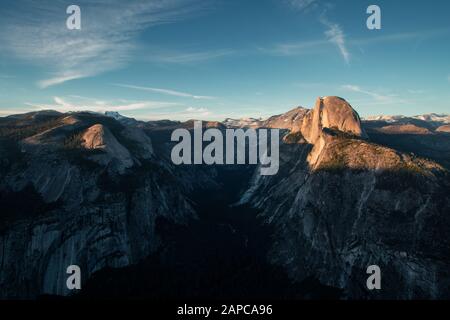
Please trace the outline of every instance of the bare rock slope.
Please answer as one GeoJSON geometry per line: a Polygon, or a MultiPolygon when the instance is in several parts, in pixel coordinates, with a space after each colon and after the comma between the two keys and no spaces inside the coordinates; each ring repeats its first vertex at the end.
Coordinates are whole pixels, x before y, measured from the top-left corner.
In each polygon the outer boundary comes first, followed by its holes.
{"type": "Polygon", "coordinates": [[[73,264],[80,265],[84,282],[94,273],[108,267],[124,267],[138,262],[156,250],[160,245],[160,239],[155,230],[156,220],[161,217],[177,223],[184,223],[195,216],[194,212],[169,164],[162,160],[153,152],[150,138],[138,127],[126,127],[116,120],[101,115],[80,113],[71,115],[53,114],[33,114],[4,119],[0,124],[0,203],[2,207],[0,218],[0,298],[33,298],[43,294],[69,295],[65,285],[67,267],[73,264]]]}
{"type": "Polygon", "coordinates": [[[447,236],[450,232],[450,180],[448,171],[437,163],[369,142],[356,112],[344,100],[334,97],[318,99],[314,109],[306,114],[298,132],[291,133],[280,151],[280,171],[278,175],[262,177],[255,174],[250,187],[241,199],[241,203],[247,203],[261,211],[261,217],[276,229],[269,257],[273,263],[283,266],[294,280],[301,281],[312,276],[327,285],[342,289],[346,298],[450,298],[450,242],[447,236]],[[382,267],[383,291],[369,292],[365,286],[367,267],[374,264],[382,267]]]}

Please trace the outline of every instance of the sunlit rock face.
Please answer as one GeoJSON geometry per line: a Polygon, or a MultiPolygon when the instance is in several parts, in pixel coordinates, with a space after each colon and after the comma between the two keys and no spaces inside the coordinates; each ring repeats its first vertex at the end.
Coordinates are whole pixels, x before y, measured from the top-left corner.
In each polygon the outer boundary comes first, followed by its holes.
{"type": "Polygon", "coordinates": [[[109,129],[100,124],[95,125],[90,127],[83,133],[82,138],[82,146],[88,149],[99,150],[103,151],[106,155],[96,156],[95,157],[100,163],[105,165],[109,163],[112,159],[116,159],[119,164],[121,171],[132,166],[133,162],[130,152],[126,148],[120,144],[114,136],[109,130],[109,129]]]}
{"type": "Polygon", "coordinates": [[[315,106],[304,118],[300,129],[299,130],[310,144],[314,144],[321,136],[324,128],[336,129],[340,131],[363,137],[367,137],[361,126],[361,122],[358,114],[344,99],[337,97],[324,97],[317,99],[315,106]]]}
{"type": "Polygon", "coordinates": [[[325,145],[332,140],[329,133],[326,129],[334,130],[359,137],[364,138],[368,138],[365,132],[362,128],[360,118],[357,112],[352,108],[350,104],[343,99],[338,97],[321,97],[316,100],[314,108],[305,113],[302,118],[298,121],[298,126],[293,127],[292,133],[300,133],[309,144],[314,146],[308,158],[308,161],[311,167],[315,166],[325,145]]]}
{"type": "Polygon", "coordinates": [[[309,277],[318,278],[321,283],[342,289],[345,298],[390,298],[394,299],[435,298],[450,298],[450,276],[449,271],[450,242],[447,236],[450,232],[450,178],[447,170],[435,162],[372,143],[361,126],[360,118],[347,102],[337,97],[326,97],[318,99],[315,107],[304,116],[301,129],[286,136],[280,150],[280,170],[278,175],[269,177],[254,176],[250,187],[241,198],[241,203],[246,203],[262,211],[261,216],[276,229],[270,256],[271,261],[284,267],[293,279],[300,281],[309,277]],[[384,277],[382,291],[373,292],[366,290],[367,267],[374,264],[380,266],[384,277]]]}
{"type": "Polygon", "coordinates": [[[443,125],[437,128],[436,131],[441,132],[450,133],[450,125],[446,124],[448,125],[443,125]]]}

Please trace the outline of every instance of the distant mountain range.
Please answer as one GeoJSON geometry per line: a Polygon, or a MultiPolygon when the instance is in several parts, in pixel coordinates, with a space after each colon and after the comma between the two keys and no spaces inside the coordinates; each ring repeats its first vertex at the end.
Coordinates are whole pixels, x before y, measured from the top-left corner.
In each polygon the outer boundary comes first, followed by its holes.
{"type": "Polygon", "coordinates": [[[439,114],[431,113],[429,114],[419,115],[407,117],[407,116],[398,115],[392,116],[381,115],[377,116],[370,116],[366,118],[363,118],[363,120],[372,121],[379,121],[392,122],[403,121],[409,119],[424,120],[422,121],[437,122],[446,124],[450,124],[450,115],[446,114],[439,114]]]}
{"type": "MultiPolygon", "coordinates": [[[[387,115],[369,116],[361,119],[364,121],[382,121],[391,123],[396,122],[412,120],[420,120],[430,122],[434,122],[444,124],[450,124],[450,115],[446,114],[441,114],[429,113],[431,114],[418,115],[414,116],[392,115],[394,116],[387,115]]],[[[288,121],[286,118],[290,116],[290,114],[294,114],[300,110],[308,110],[301,107],[297,107],[287,113],[281,115],[273,116],[268,119],[256,118],[245,118],[237,119],[227,118],[222,122],[228,127],[238,127],[242,128],[247,127],[263,127],[268,121],[281,118],[283,122],[284,121],[288,121]]]]}
{"type": "Polygon", "coordinates": [[[176,166],[170,161],[171,134],[175,128],[193,129],[194,121],[140,121],[112,112],[107,113],[42,111],[0,118],[0,298],[34,298],[44,295],[71,295],[65,285],[67,265],[78,264],[83,272],[83,285],[79,297],[224,298],[246,298],[443,299],[450,298],[450,163],[450,139],[448,116],[434,114],[411,117],[371,117],[363,120],[347,101],[338,97],[322,97],[311,109],[299,107],[267,119],[227,119],[223,122],[205,121],[204,126],[224,130],[228,128],[282,128],[279,173],[273,176],[259,176],[257,165],[206,166],[176,166]],[[365,286],[368,265],[380,265],[383,280],[382,291],[368,291],[365,286]]]}

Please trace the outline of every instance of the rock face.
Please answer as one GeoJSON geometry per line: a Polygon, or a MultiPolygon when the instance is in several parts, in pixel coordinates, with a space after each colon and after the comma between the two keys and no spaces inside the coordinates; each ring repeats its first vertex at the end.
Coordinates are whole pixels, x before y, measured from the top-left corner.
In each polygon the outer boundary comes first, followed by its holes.
{"type": "Polygon", "coordinates": [[[305,108],[301,107],[297,107],[287,112],[282,114],[272,116],[265,120],[261,119],[252,118],[234,119],[228,118],[224,120],[225,126],[229,128],[267,128],[286,129],[292,131],[299,131],[301,124],[301,120],[309,110],[305,108]]]}
{"type": "Polygon", "coordinates": [[[107,267],[121,267],[136,263],[156,250],[161,244],[155,229],[156,220],[161,217],[177,223],[184,223],[196,216],[169,165],[153,153],[150,139],[139,127],[125,128],[116,121],[103,116],[80,114],[71,115],[72,120],[68,121],[67,115],[58,115],[42,120],[26,119],[23,126],[18,126],[15,119],[8,126],[11,137],[17,134],[14,129],[32,135],[17,141],[1,139],[0,201],[2,208],[0,219],[0,298],[32,298],[42,294],[68,295],[65,283],[67,266],[74,264],[81,266],[83,282],[93,273],[107,267]]]}
{"type": "Polygon", "coordinates": [[[270,117],[270,118],[265,121],[260,125],[261,127],[270,128],[287,129],[293,132],[299,131],[301,124],[301,119],[307,114],[309,110],[301,107],[297,107],[283,114],[270,117]]]}
{"type": "Polygon", "coordinates": [[[289,135],[280,149],[280,170],[277,176],[254,176],[250,187],[241,199],[240,203],[246,203],[262,211],[261,215],[267,223],[276,229],[269,257],[273,263],[283,266],[297,282],[313,276],[323,284],[342,289],[346,298],[389,298],[396,299],[433,298],[450,298],[450,292],[450,242],[447,235],[450,231],[450,178],[447,170],[434,162],[371,143],[361,126],[358,115],[345,101],[332,97],[318,100],[314,109],[304,117],[300,131],[289,135]],[[382,291],[373,292],[366,290],[367,267],[374,264],[380,266],[382,273],[382,291]]]}
{"type": "Polygon", "coordinates": [[[329,135],[325,129],[331,129],[360,137],[366,138],[367,136],[361,126],[361,122],[358,113],[344,99],[337,97],[324,97],[318,98],[314,108],[303,114],[303,117],[298,119],[298,125],[293,127],[292,133],[300,132],[307,142],[314,146],[312,151],[309,156],[308,161],[313,168],[325,145],[329,135]]]}
{"type": "Polygon", "coordinates": [[[344,99],[337,97],[325,97],[317,99],[314,109],[305,115],[301,126],[298,131],[300,131],[308,142],[312,144],[316,143],[322,135],[324,128],[331,128],[358,136],[366,137],[365,131],[361,128],[361,124],[359,116],[353,108],[344,99]]]}
{"type": "Polygon", "coordinates": [[[378,130],[384,133],[395,134],[430,134],[431,132],[426,128],[421,127],[411,124],[401,124],[399,125],[392,125],[384,126],[378,130]]]}
{"type": "Polygon", "coordinates": [[[389,298],[393,299],[450,298],[449,286],[450,282],[449,267],[450,244],[446,235],[450,232],[449,201],[450,182],[446,171],[436,164],[401,155],[390,149],[359,141],[338,140],[325,146],[322,160],[315,170],[311,171],[306,161],[310,148],[306,145],[284,145],[281,152],[281,168],[285,168],[278,177],[256,177],[252,186],[244,196],[242,201],[262,210],[261,216],[276,229],[270,256],[271,261],[284,267],[294,280],[301,281],[309,277],[317,278],[321,283],[343,289],[345,298],[389,298]],[[380,266],[383,276],[383,290],[379,292],[370,292],[365,289],[366,268],[374,264],[380,266]]]}
{"type": "Polygon", "coordinates": [[[88,149],[104,151],[105,155],[98,155],[92,157],[104,165],[107,165],[112,159],[116,159],[119,165],[120,170],[122,171],[126,168],[130,168],[133,164],[133,161],[129,152],[125,147],[121,145],[109,130],[109,129],[100,124],[95,125],[90,127],[82,134],[82,146],[88,149]]]}
{"type": "Polygon", "coordinates": [[[443,125],[439,127],[435,130],[438,132],[443,132],[450,133],[450,125],[443,125]]]}
{"type": "Polygon", "coordinates": [[[228,128],[257,128],[261,127],[263,123],[263,119],[249,118],[244,118],[238,119],[226,118],[223,122],[224,125],[228,128]]]}

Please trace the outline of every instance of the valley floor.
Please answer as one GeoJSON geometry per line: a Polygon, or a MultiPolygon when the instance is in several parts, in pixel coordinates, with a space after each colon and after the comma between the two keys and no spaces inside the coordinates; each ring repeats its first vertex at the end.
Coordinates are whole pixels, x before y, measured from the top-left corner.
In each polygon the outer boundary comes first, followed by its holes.
{"type": "Polygon", "coordinates": [[[232,206],[236,200],[239,182],[248,180],[250,172],[238,170],[234,172],[225,172],[222,180],[224,184],[222,190],[199,190],[191,196],[197,208],[198,219],[192,221],[186,226],[177,225],[162,219],[158,221],[157,229],[163,244],[158,252],[136,265],[120,269],[110,269],[101,271],[95,274],[77,297],[83,298],[112,297],[167,299],[184,299],[189,298],[212,299],[266,299],[339,298],[339,290],[322,286],[312,278],[300,284],[293,283],[281,268],[271,265],[267,261],[267,254],[270,244],[272,231],[258,219],[256,211],[245,206],[232,206]]]}

